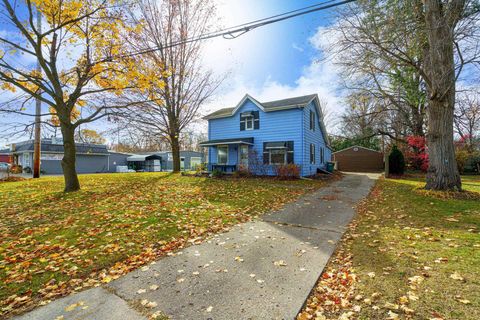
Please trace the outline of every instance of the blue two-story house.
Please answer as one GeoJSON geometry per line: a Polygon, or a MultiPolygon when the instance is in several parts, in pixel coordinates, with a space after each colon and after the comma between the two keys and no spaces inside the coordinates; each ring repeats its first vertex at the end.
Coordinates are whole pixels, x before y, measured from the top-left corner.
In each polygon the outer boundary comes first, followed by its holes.
{"type": "Polygon", "coordinates": [[[208,141],[202,142],[201,146],[209,148],[208,157],[209,170],[217,169],[228,172],[232,172],[240,168],[247,169],[256,174],[273,175],[275,166],[293,163],[300,167],[301,176],[308,176],[317,173],[317,169],[325,169],[326,162],[331,160],[331,151],[317,94],[261,103],[247,94],[234,108],[224,108],[207,115],[204,119],[208,120],[208,141]]]}

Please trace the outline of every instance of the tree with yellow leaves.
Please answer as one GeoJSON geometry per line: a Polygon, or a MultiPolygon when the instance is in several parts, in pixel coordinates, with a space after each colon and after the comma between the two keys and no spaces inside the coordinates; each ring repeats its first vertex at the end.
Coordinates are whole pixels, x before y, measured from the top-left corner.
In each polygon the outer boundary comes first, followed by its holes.
{"type": "Polygon", "coordinates": [[[76,154],[74,137],[76,129],[81,125],[111,115],[113,109],[136,105],[139,101],[132,101],[122,105],[116,97],[134,89],[146,92],[151,87],[163,87],[163,82],[154,72],[140,71],[135,62],[129,58],[124,39],[129,35],[140,32],[138,26],[126,24],[124,14],[126,5],[122,2],[111,0],[26,0],[22,1],[2,0],[0,7],[4,17],[15,30],[14,36],[0,34],[0,87],[5,90],[20,91],[31,97],[40,99],[44,104],[48,105],[52,119],[60,128],[63,137],[64,155],[62,162],[66,192],[79,190],[80,186],[75,167],[76,154]],[[37,71],[35,66],[18,63],[18,60],[27,56],[31,57],[38,61],[41,71],[37,71]],[[35,20],[38,10],[41,14],[43,26],[41,31],[36,27],[35,20]]]}
{"type": "Polygon", "coordinates": [[[163,82],[162,86],[152,86],[147,90],[137,91],[136,95],[128,98],[145,101],[140,108],[119,109],[119,120],[129,129],[133,127],[143,135],[158,137],[157,141],[168,141],[172,153],[174,173],[180,171],[180,141],[186,130],[199,116],[200,107],[206,103],[220,84],[222,79],[214,76],[212,71],[203,67],[201,53],[202,43],[198,41],[188,41],[209,32],[215,19],[215,2],[211,0],[137,0],[138,7],[130,13],[131,19],[142,26],[142,32],[131,39],[130,44],[136,51],[152,45],[159,50],[152,50],[143,55],[135,57],[137,65],[147,72],[156,74],[163,82]]]}

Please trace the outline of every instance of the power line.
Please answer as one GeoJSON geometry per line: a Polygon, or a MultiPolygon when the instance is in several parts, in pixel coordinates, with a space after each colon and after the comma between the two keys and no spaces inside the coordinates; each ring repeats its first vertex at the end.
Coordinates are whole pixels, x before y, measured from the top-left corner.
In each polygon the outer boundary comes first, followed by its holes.
{"type": "MultiPolygon", "coordinates": [[[[356,1],[357,0],[345,0],[338,2],[334,2],[337,0],[329,0],[324,2],[280,14],[242,24],[196,37],[173,42],[163,46],[151,47],[135,52],[123,55],[115,56],[119,58],[131,57],[149,53],[193,42],[205,40],[222,36],[224,39],[234,39],[248,32],[261,27],[296,17],[346,4],[356,1]]],[[[111,57],[110,61],[116,57],[111,57]]]]}

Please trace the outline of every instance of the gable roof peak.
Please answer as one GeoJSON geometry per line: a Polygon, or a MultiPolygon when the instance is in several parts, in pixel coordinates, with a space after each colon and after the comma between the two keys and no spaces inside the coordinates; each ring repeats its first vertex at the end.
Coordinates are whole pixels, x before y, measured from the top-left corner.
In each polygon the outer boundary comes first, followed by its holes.
{"type": "Polygon", "coordinates": [[[283,99],[264,102],[260,102],[247,93],[243,97],[240,101],[235,107],[231,108],[223,108],[213,112],[204,117],[204,119],[211,119],[227,117],[232,116],[242,107],[246,100],[249,100],[257,106],[261,110],[265,112],[280,110],[285,109],[299,108],[303,108],[311,102],[316,99],[318,100],[318,94],[313,94],[283,99]]]}

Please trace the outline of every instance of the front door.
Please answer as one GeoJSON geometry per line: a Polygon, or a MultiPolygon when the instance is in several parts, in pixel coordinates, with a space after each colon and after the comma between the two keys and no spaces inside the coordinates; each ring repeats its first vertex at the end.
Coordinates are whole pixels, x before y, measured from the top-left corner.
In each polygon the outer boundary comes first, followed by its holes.
{"type": "Polygon", "coordinates": [[[248,145],[240,145],[239,151],[240,155],[239,157],[240,159],[240,164],[244,169],[248,169],[249,155],[248,156],[249,149],[248,145]]]}

